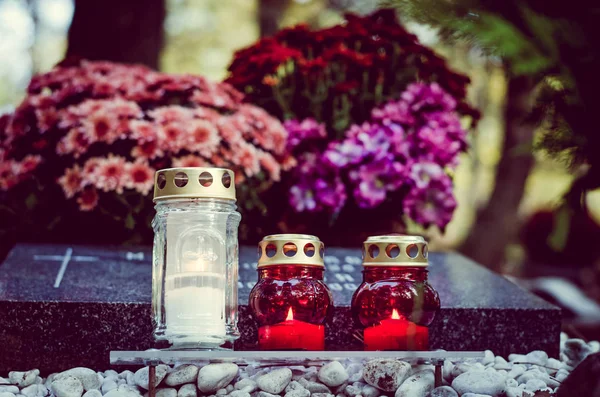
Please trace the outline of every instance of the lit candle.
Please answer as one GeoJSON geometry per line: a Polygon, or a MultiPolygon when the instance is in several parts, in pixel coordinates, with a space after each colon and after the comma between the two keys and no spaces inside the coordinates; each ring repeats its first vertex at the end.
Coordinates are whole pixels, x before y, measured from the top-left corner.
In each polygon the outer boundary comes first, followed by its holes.
{"type": "Polygon", "coordinates": [[[166,340],[176,349],[230,349],[240,335],[237,325],[238,251],[237,233],[241,215],[236,211],[235,176],[231,170],[206,167],[186,167],[158,170],[155,176],[154,197],[156,213],[152,223],[154,234],[152,282],[152,303],[154,334],[155,340],[166,340]]]}
{"type": "Polygon", "coordinates": [[[298,320],[295,320],[292,308],[290,307],[285,321],[272,325],[266,325],[259,328],[259,348],[265,350],[316,350],[314,351],[324,350],[324,326],[312,324],[298,320]]]}
{"type": "Polygon", "coordinates": [[[375,351],[376,350],[392,350],[396,351],[417,350],[427,350],[428,346],[428,327],[418,325],[401,317],[396,309],[393,309],[391,318],[382,320],[379,324],[371,327],[365,328],[364,333],[364,342],[365,350],[375,351]]]}
{"type": "Polygon", "coordinates": [[[167,335],[175,337],[173,342],[175,345],[203,343],[208,344],[221,344],[226,333],[225,318],[225,275],[208,271],[211,266],[191,253],[187,252],[181,257],[189,259],[183,261],[181,268],[182,272],[167,276],[165,280],[165,306],[167,330],[167,335]]]}

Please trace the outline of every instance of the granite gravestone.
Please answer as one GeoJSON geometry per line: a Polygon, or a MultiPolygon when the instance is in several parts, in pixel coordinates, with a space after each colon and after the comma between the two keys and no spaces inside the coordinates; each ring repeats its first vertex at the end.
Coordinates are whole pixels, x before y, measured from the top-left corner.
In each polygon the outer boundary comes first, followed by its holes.
{"type": "MultiPolygon", "coordinates": [[[[15,247],[0,269],[0,372],[38,368],[45,373],[78,366],[86,366],[99,370],[108,367],[109,350],[140,350],[162,346],[154,344],[151,321],[151,252],[149,248],[97,247],[23,244],[15,247]]],[[[537,349],[546,350],[552,357],[558,354],[560,327],[560,310],[501,277],[455,253],[431,253],[429,281],[440,294],[442,307],[430,329],[431,349],[460,350],[493,350],[496,354],[522,353],[537,349]]],[[[361,350],[361,344],[356,335],[359,330],[351,316],[350,307],[351,296],[362,280],[360,250],[328,248],[326,254],[326,281],[334,296],[335,310],[326,327],[326,349],[331,350],[361,350]]],[[[257,328],[247,305],[249,293],[257,279],[255,247],[240,247],[239,326],[242,335],[235,348],[239,350],[252,350],[257,348],[257,328]]]]}

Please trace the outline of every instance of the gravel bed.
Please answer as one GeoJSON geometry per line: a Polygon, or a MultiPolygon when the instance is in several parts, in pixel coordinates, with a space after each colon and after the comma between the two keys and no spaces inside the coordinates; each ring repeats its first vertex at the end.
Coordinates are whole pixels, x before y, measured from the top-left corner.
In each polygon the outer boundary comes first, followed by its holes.
{"type": "MultiPolygon", "coordinates": [[[[332,361],[322,366],[301,366],[265,368],[254,366],[239,367],[232,363],[210,364],[202,367],[186,364],[173,367],[159,365],[156,369],[156,383],[157,397],[277,397],[466,397],[515,397],[552,396],[577,365],[589,355],[600,351],[600,343],[596,341],[588,343],[580,339],[569,339],[566,334],[561,334],[561,357],[551,358],[543,351],[533,351],[525,355],[513,354],[505,358],[486,351],[484,359],[479,361],[443,362],[443,385],[434,389],[434,367],[429,365],[413,366],[403,361],[385,360],[372,360],[365,363],[332,361]]],[[[147,397],[149,385],[149,370],[147,366],[135,372],[109,370],[102,372],[80,367],[42,377],[39,370],[11,371],[6,378],[0,376],[0,397],[147,397]]]]}

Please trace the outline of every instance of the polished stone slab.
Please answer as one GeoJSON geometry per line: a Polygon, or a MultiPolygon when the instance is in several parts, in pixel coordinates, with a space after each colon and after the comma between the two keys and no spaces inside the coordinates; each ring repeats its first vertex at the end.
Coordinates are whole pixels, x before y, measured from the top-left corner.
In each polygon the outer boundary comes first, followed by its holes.
{"type": "MultiPolygon", "coordinates": [[[[21,244],[14,248],[0,268],[0,371],[37,367],[44,371],[53,371],[78,366],[86,366],[99,369],[108,367],[110,350],[142,350],[163,345],[155,345],[152,337],[151,314],[151,250],[147,247],[99,247],[21,244]]],[[[559,352],[560,310],[503,278],[455,253],[431,253],[429,281],[439,291],[442,307],[430,329],[431,348],[450,350],[493,350],[497,354],[521,353],[540,348],[555,356],[559,352]]],[[[352,318],[349,307],[352,294],[361,282],[360,250],[328,248],[326,254],[326,282],[332,291],[336,307],[326,327],[326,349],[331,350],[361,350],[361,344],[355,333],[359,331],[352,318]]],[[[240,247],[239,324],[242,336],[236,344],[236,350],[256,350],[257,327],[247,307],[248,294],[257,279],[254,247],[240,247]]]]}

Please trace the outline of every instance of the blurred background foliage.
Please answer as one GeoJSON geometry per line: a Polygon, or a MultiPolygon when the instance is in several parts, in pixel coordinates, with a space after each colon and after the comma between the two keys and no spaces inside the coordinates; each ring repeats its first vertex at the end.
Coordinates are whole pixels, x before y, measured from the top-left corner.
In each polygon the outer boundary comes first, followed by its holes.
{"type": "MultiPolygon", "coordinates": [[[[585,194],[589,218],[565,223],[555,213],[574,179],[572,170],[562,161],[543,152],[532,150],[535,142],[543,137],[549,125],[524,125],[507,101],[511,95],[526,100],[535,87],[516,77],[530,75],[547,66],[545,58],[536,56],[537,47],[514,46],[510,44],[523,39],[520,33],[501,23],[493,14],[484,20],[488,31],[463,23],[465,40],[447,40],[449,32],[456,27],[439,19],[440,13],[430,14],[419,12],[428,9],[427,1],[415,1],[416,8],[404,7],[401,17],[408,27],[421,41],[446,57],[453,68],[470,76],[472,80],[469,95],[471,103],[482,111],[483,117],[471,137],[472,148],[463,158],[455,178],[459,207],[445,234],[430,236],[437,249],[458,249],[497,270],[513,274],[527,273],[539,263],[559,265],[564,268],[574,264],[592,266],[599,257],[584,252],[599,235],[600,211],[600,191],[585,194]],[[500,36],[506,49],[502,58],[487,48],[496,44],[500,36]],[[512,57],[521,61],[507,74],[506,61],[512,57]],[[512,122],[518,139],[509,140],[506,133],[512,122]],[[481,215],[495,203],[492,218],[481,215]],[[551,244],[561,232],[562,244],[551,244]],[[572,254],[564,255],[557,252],[570,249],[572,254]],[[578,246],[573,240],[586,243],[578,246]]],[[[99,2],[84,0],[0,0],[0,113],[8,111],[21,100],[30,77],[35,73],[47,71],[67,54],[125,62],[141,62],[167,72],[202,74],[214,80],[223,79],[234,51],[252,43],[261,36],[272,34],[279,28],[303,22],[315,27],[325,27],[340,23],[344,12],[368,13],[378,6],[378,0],[149,0],[145,2],[110,0],[99,2]],[[107,19],[111,19],[111,29],[107,29],[107,19]]],[[[429,1],[431,7],[447,2],[429,1]]],[[[452,15],[441,6],[438,11],[452,15]]],[[[523,103],[524,108],[533,107],[531,103],[523,103]]]]}

